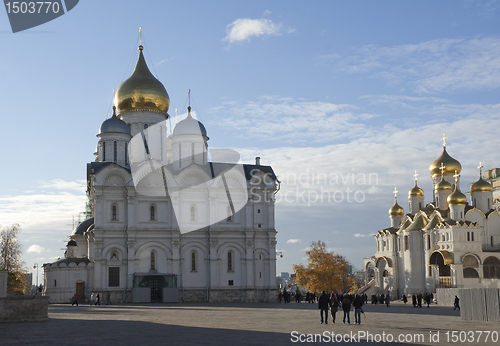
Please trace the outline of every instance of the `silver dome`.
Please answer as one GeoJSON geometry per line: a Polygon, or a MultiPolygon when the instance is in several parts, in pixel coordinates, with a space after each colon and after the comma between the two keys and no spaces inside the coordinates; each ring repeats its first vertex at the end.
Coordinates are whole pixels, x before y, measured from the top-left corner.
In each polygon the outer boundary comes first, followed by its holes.
{"type": "Polygon", "coordinates": [[[174,128],[173,135],[201,135],[208,138],[206,129],[202,123],[195,119],[189,114],[188,114],[187,118],[178,123],[174,128]]]}
{"type": "Polygon", "coordinates": [[[112,117],[104,121],[101,126],[99,132],[99,134],[106,133],[122,133],[130,135],[130,129],[128,125],[123,121],[116,116],[112,116],[112,117]]]}

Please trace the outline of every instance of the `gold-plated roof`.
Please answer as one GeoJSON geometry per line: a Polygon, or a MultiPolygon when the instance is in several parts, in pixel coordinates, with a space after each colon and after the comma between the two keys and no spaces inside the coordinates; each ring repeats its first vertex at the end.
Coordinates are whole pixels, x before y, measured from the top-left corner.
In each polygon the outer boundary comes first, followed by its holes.
{"type": "Polygon", "coordinates": [[[417,231],[422,230],[427,224],[427,220],[422,216],[424,215],[420,214],[418,216],[413,222],[410,226],[405,229],[407,231],[417,231]]]}
{"type": "Polygon", "coordinates": [[[447,201],[449,205],[463,205],[467,204],[467,198],[460,190],[458,182],[456,182],[455,186],[455,190],[448,196],[447,201]]]}
{"type": "Polygon", "coordinates": [[[119,114],[126,111],[148,110],[163,113],[167,116],[170,103],[169,96],[163,84],[152,75],[145,61],[142,50],[142,46],[139,46],[140,51],[138,60],[133,74],[119,86],[116,93],[114,102],[119,114]]]}
{"type": "Polygon", "coordinates": [[[399,206],[397,202],[397,198],[395,198],[395,203],[389,210],[389,214],[391,217],[394,216],[404,216],[404,209],[400,206],[399,206]]]}
{"type": "Polygon", "coordinates": [[[424,195],[424,191],[420,188],[417,185],[417,181],[415,181],[415,186],[409,191],[408,196],[411,197],[423,197],[424,195]]]}
{"type": "Polygon", "coordinates": [[[430,257],[430,264],[438,264],[437,259],[438,254],[442,256],[443,258],[444,265],[454,264],[453,263],[453,258],[449,252],[445,250],[437,250],[433,252],[430,257]]]}
{"type": "Polygon", "coordinates": [[[443,175],[441,179],[435,186],[435,191],[451,191],[452,189],[452,185],[444,179],[444,177],[443,175]]]}
{"type": "Polygon", "coordinates": [[[447,175],[451,175],[455,173],[455,171],[460,174],[461,170],[461,164],[456,160],[449,156],[446,150],[446,147],[443,147],[443,151],[440,157],[437,159],[430,165],[429,170],[432,176],[435,176],[441,174],[441,169],[442,163],[444,167],[443,174],[447,175]]]}
{"type": "Polygon", "coordinates": [[[486,181],[481,178],[483,177],[480,177],[479,180],[474,183],[471,187],[471,193],[480,192],[492,192],[492,186],[486,181]]]}
{"type": "Polygon", "coordinates": [[[442,223],[438,215],[435,214],[433,218],[431,220],[423,229],[424,230],[429,230],[433,229],[442,223]]]}
{"type": "Polygon", "coordinates": [[[377,258],[375,262],[375,266],[378,266],[378,262],[381,260],[385,260],[386,263],[389,268],[393,267],[392,266],[392,261],[385,256],[381,256],[377,258]]]}

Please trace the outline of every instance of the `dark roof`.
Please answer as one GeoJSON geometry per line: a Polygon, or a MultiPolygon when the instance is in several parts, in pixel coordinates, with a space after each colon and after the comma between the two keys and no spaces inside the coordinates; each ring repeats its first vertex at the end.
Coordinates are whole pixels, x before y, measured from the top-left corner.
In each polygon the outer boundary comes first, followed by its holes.
{"type": "Polygon", "coordinates": [[[246,179],[249,180],[251,179],[253,174],[251,173],[254,173],[260,170],[261,171],[267,174],[277,182],[277,178],[271,166],[253,165],[247,164],[243,164],[244,168],[246,179]]]}
{"type": "Polygon", "coordinates": [[[77,246],[77,244],[74,240],[70,240],[67,245],[68,246],[77,246]]]}
{"type": "Polygon", "coordinates": [[[85,231],[89,230],[94,224],[94,218],[90,218],[82,222],[76,227],[75,228],[72,233],[71,236],[78,235],[83,235],[85,231]]]}

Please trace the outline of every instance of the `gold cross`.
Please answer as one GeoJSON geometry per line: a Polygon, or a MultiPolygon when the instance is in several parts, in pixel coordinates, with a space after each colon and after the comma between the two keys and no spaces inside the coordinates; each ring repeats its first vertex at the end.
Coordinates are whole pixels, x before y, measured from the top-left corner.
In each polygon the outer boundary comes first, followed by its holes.
{"type": "Polygon", "coordinates": [[[458,170],[455,170],[455,174],[453,176],[455,179],[456,184],[458,181],[458,179],[460,176],[457,171],[458,170]]]}
{"type": "Polygon", "coordinates": [[[393,192],[395,196],[396,200],[397,198],[397,194],[398,192],[396,187],[395,186],[394,192],[393,192]]]}
{"type": "Polygon", "coordinates": [[[482,168],[484,167],[481,162],[480,162],[478,167],[477,167],[480,171],[480,177],[482,177],[482,168]]]}
{"type": "Polygon", "coordinates": [[[449,138],[445,136],[445,132],[443,132],[443,136],[441,140],[443,143],[443,147],[446,147],[446,139],[447,139],[449,138]]]}
{"type": "Polygon", "coordinates": [[[417,183],[417,179],[418,175],[416,169],[415,171],[414,177],[415,179],[415,183],[417,183]]]}
{"type": "Polygon", "coordinates": [[[443,162],[441,162],[440,171],[441,169],[441,173],[443,176],[444,172],[444,171],[446,167],[445,167],[443,162]]]}

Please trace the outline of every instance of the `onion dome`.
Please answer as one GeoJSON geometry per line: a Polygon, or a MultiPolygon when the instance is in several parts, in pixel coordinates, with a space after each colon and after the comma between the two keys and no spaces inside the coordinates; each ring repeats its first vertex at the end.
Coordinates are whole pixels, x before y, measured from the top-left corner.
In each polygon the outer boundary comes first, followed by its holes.
{"type": "Polygon", "coordinates": [[[452,185],[448,182],[445,180],[443,175],[441,179],[435,186],[435,191],[451,191],[452,189],[452,185]]]}
{"type": "Polygon", "coordinates": [[[415,186],[409,191],[408,196],[411,197],[423,197],[424,195],[424,191],[420,188],[417,185],[417,181],[415,181],[415,186]]]}
{"type": "Polygon", "coordinates": [[[400,206],[399,206],[397,202],[397,198],[395,198],[395,204],[389,209],[389,213],[390,217],[396,216],[400,217],[404,216],[404,209],[400,206]]]}
{"type": "Polygon", "coordinates": [[[471,187],[471,193],[480,192],[492,192],[492,186],[486,181],[481,178],[483,177],[480,177],[479,180],[474,183],[471,187]]]}
{"type": "Polygon", "coordinates": [[[138,60],[133,74],[119,86],[116,93],[114,102],[120,115],[123,111],[133,111],[146,110],[163,113],[168,117],[167,113],[170,105],[170,101],[169,96],[165,88],[161,82],[153,76],[146,63],[142,52],[143,48],[142,45],[138,47],[140,51],[138,60]]]}
{"type": "Polygon", "coordinates": [[[451,175],[455,173],[455,171],[460,174],[461,170],[461,164],[456,160],[449,155],[446,150],[446,147],[443,147],[443,151],[440,157],[437,159],[430,165],[429,170],[432,176],[435,176],[441,174],[441,168],[443,165],[443,174],[447,175],[451,175]]]}
{"type": "Polygon", "coordinates": [[[187,117],[176,125],[173,132],[173,135],[201,135],[208,138],[206,129],[202,123],[197,120],[193,118],[189,112],[187,117]]]}
{"type": "Polygon", "coordinates": [[[466,205],[467,203],[467,197],[460,191],[458,181],[457,181],[455,185],[455,190],[448,196],[447,201],[449,205],[466,205]]]}
{"type": "Polygon", "coordinates": [[[99,134],[106,133],[122,133],[130,135],[130,129],[128,125],[123,121],[116,116],[116,108],[117,107],[113,106],[113,116],[110,118],[104,121],[101,126],[99,132],[99,134]]]}

